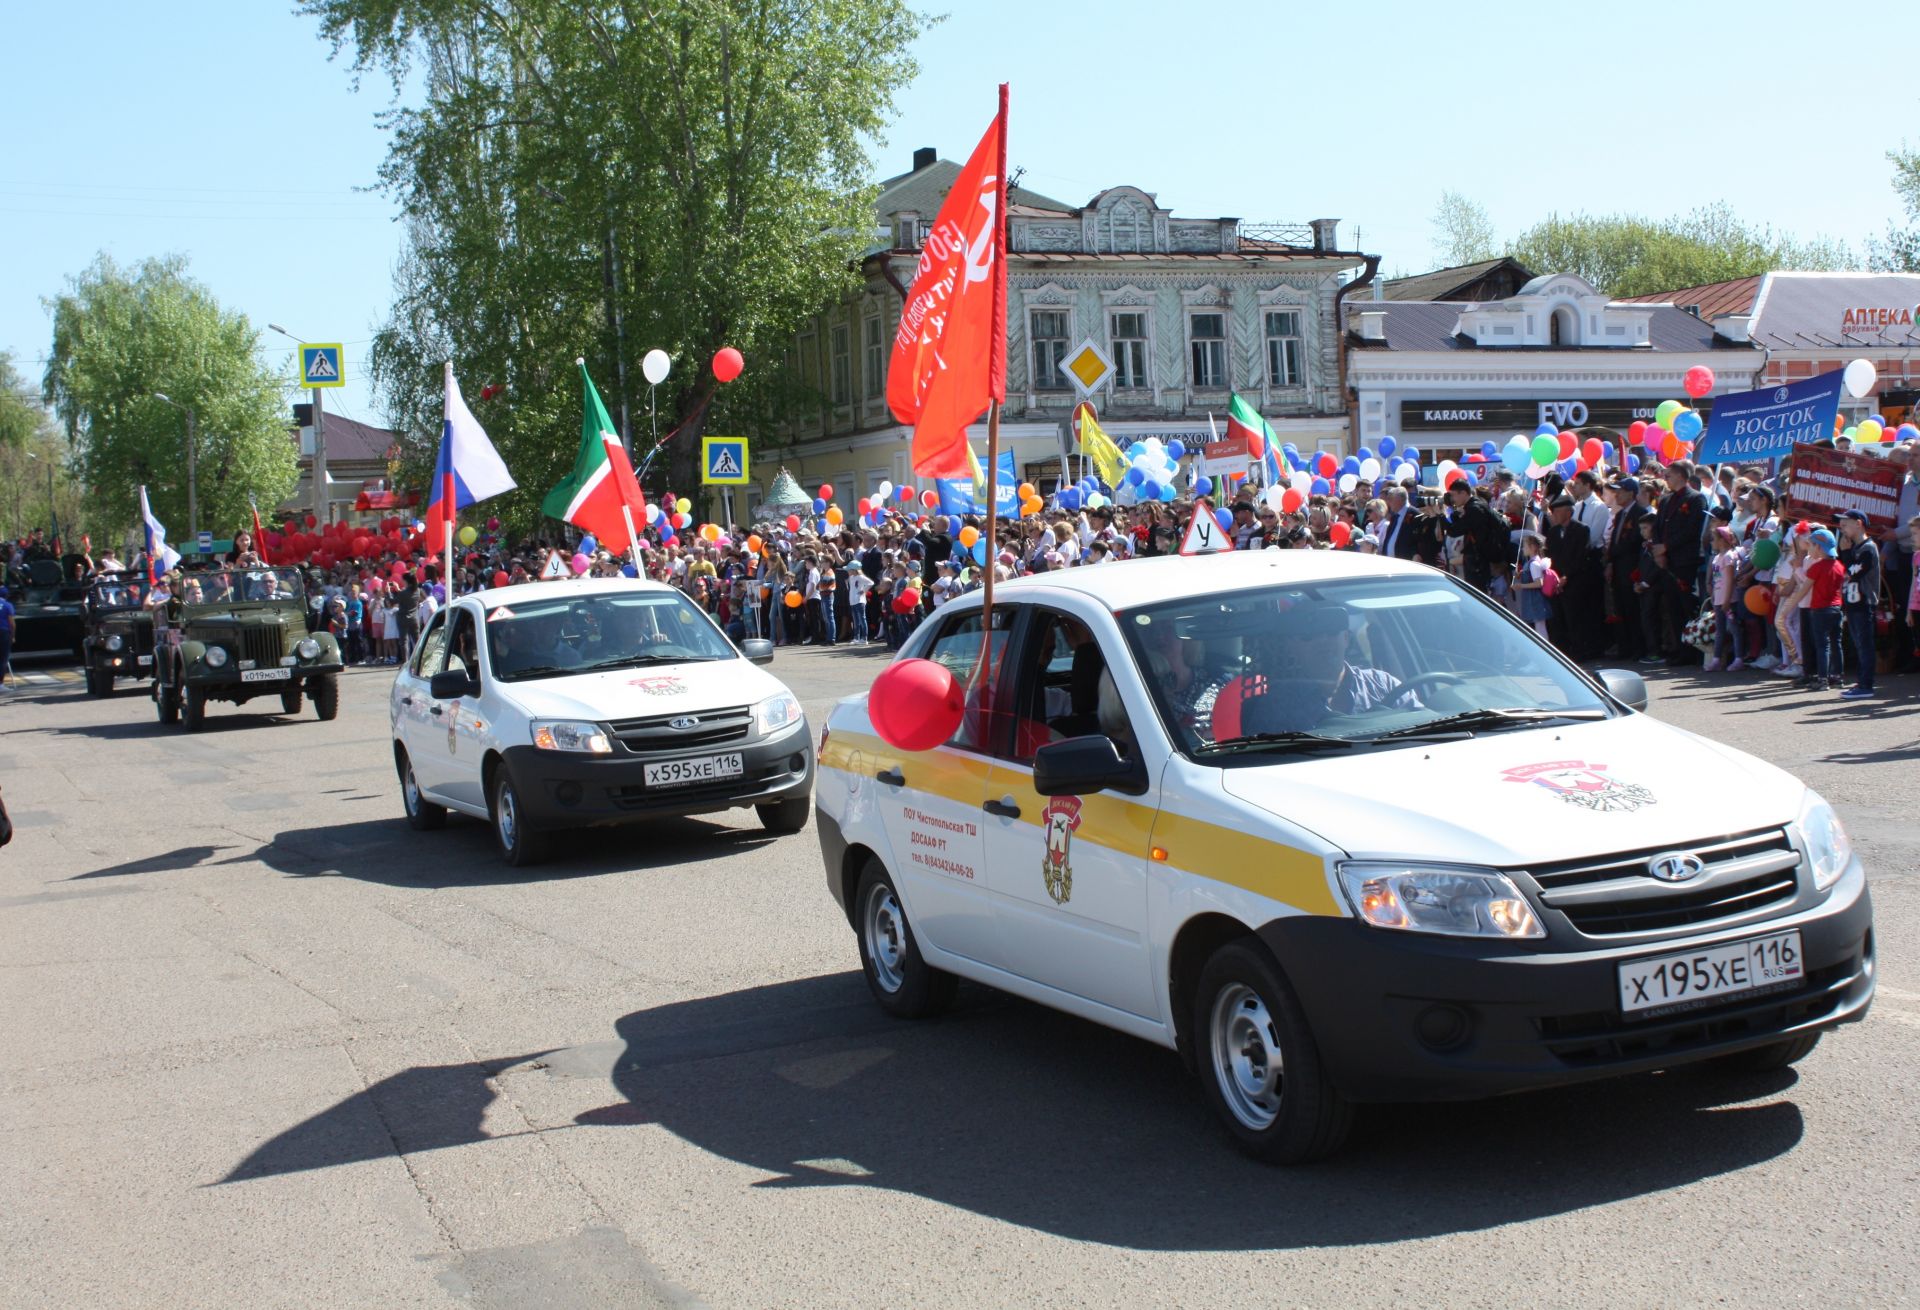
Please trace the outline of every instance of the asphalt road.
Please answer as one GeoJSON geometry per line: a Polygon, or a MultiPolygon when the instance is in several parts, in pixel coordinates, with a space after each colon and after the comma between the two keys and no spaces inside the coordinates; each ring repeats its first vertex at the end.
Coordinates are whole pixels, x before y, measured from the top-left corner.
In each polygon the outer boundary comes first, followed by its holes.
{"type": "MultiPolygon", "coordinates": [[[[25,689],[0,695],[0,782],[19,834],[0,860],[0,1298],[5,1306],[1292,1305],[1895,1305],[1920,1297],[1920,824],[1920,678],[1862,709],[1756,677],[1658,676],[1654,712],[1775,759],[1837,802],[1874,877],[1882,987],[1871,1019],[1835,1035],[1793,1072],[1733,1080],[1686,1071],[1475,1105],[1369,1109],[1346,1155],[1307,1170],[1270,1170],[1232,1152],[1172,1054],[980,989],[936,1024],[889,1023],[865,995],[850,931],[825,892],[814,834],[768,839],[749,815],[583,835],[550,867],[510,872],[475,822],[415,835],[402,822],[386,732],[387,671],[354,671],[334,723],[216,705],[202,734],[160,727],[141,693],[91,701],[62,671],[43,667],[25,689]]],[[[882,654],[783,650],[776,664],[817,724],[833,697],[867,684],[882,654]]]]}

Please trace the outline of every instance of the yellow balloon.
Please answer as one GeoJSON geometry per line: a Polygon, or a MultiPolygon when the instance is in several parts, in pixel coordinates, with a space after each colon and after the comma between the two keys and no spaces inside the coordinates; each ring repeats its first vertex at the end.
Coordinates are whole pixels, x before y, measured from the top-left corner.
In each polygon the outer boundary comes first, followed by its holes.
{"type": "Polygon", "coordinates": [[[691,507],[691,503],[689,499],[682,497],[677,500],[676,505],[677,512],[686,513],[690,512],[691,507]]]}
{"type": "Polygon", "coordinates": [[[458,539],[461,545],[472,546],[478,538],[478,532],[472,525],[462,526],[458,533],[458,539]]]}
{"type": "Polygon", "coordinates": [[[1883,439],[1884,429],[1880,423],[1872,419],[1867,419],[1858,424],[1856,436],[1857,441],[1867,444],[1877,443],[1883,439]]]}

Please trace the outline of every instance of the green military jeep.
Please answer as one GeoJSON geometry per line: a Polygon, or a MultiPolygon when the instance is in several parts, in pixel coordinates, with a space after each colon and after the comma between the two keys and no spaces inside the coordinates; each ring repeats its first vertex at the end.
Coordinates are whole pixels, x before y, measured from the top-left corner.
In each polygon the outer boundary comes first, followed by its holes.
{"type": "Polygon", "coordinates": [[[209,700],[241,704],[257,696],[278,695],[283,713],[296,714],[309,693],[319,719],[333,720],[338,708],[338,677],[343,665],[337,641],[329,632],[307,632],[304,584],[299,571],[289,568],[252,567],[186,573],[175,592],[157,611],[154,696],[161,723],[182,720],[189,731],[201,729],[209,700]]]}
{"type": "Polygon", "coordinates": [[[14,653],[59,650],[81,656],[84,631],[82,602],[86,588],[84,556],[68,555],[58,562],[50,558],[35,559],[11,576],[15,614],[14,653]]]}
{"type": "Polygon", "coordinates": [[[118,678],[147,679],[153,672],[154,632],[153,616],[144,606],[146,579],[137,571],[100,573],[90,580],[82,608],[85,627],[83,646],[87,692],[94,696],[111,696],[118,678]]]}

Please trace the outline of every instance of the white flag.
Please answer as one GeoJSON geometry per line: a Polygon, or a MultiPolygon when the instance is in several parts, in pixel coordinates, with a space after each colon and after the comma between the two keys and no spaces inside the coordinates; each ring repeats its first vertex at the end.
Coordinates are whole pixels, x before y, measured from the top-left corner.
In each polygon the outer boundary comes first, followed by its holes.
{"type": "Polygon", "coordinates": [[[139,487],[139,498],[146,552],[149,559],[149,582],[157,582],[160,577],[174,568],[180,561],[181,556],[166,543],[166,529],[151,511],[146,486],[139,487]]]}

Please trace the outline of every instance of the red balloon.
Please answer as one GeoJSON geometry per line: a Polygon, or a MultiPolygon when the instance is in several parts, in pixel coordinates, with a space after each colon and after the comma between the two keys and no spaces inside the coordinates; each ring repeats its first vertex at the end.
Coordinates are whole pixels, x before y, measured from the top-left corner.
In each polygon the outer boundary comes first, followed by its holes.
{"type": "Polygon", "coordinates": [[[832,485],[823,483],[818,490],[818,497],[823,500],[831,500],[833,497],[833,489],[832,485]]]}
{"type": "Polygon", "coordinates": [[[939,498],[936,492],[929,490],[922,493],[921,498],[922,504],[929,508],[935,507],[938,503],[939,498]]]}
{"type": "Polygon", "coordinates": [[[1589,438],[1582,443],[1580,448],[1583,462],[1589,466],[1598,463],[1603,457],[1603,449],[1601,441],[1596,438],[1589,438]]]}
{"type": "Polygon", "coordinates": [[[1318,455],[1315,465],[1316,470],[1320,476],[1330,479],[1336,475],[1339,465],[1330,453],[1323,452],[1318,455]]]}
{"type": "Polygon", "coordinates": [[[1329,528],[1329,534],[1336,547],[1344,548],[1350,543],[1352,531],[1350,525],[1344,522],[1336,522],[1329,528]]]}
{"type": "Polygon", "coordinates": [[[1715,383],[1715,377],[1711,369],[1703,365],[1697,365],[1688,369],[1683,377],[1683,388],[1689,396],[1697,399],[1706,396],[1712,389],[1715,383]]]}
{"type": "Polygon", "coordinates": [[[902,614],[910,613],[919,607],[921,595],[918,589],[909,587],[897,594],[893,603],[895,611],[902,614]]]}
{"type": "Polygon", "coordinates": [[[903,486],[898,488],[898,497],[901,502],[910,502],[913,496],[913,489],[909,487],[903,486]]]}
{"type": "Polygon", "coordinates": [[[725,346],[714,355],[712,363],[713,372],[718,381],[725,383],[731,382],[740,375],[744,367],[743,357],[737,349],[725,346]]]}
{"type": "Polygon", "coordinates": [[[312,528],[316,526],[318,522],[316,516],[312,514],[307,514],[304,520],[305,524],[308,528],[312,528]]]}
{"type": "Polygon", "coordinates": [[[870,499],[862,497],[857,502],[857,512],[861,515],[865,515],[871,512],[872,505],[870,499]]]}
{"type": "Polygon", "coordinates": [[[1570,431],[1563,431],[1558,434],[1559,452],[1559,459],[1564,460],[1573,456],[1578,444],[1577,435],[1570,431]]]}
{"type": "Polygon", "coordinates": [[[926,659],[905,659],[891,664],[876,678],[869,693],[867,707],[870,720],[880,737],[898,750],[913,752],[930,750],[948,740],[960,726],[965,710],[965,693],[959,682],[945,666],[926,659]]]}
{"type": "Polygon", "coordinates": [[[492,582],[495,587],[503,587],[508,585],[510,580],[509,575],[504,571],[496,571],[493,575],[492,582]]]}
{"type": "Polygon", "coordinates": [[[785,521],[785,525],[788,531],[795,532],[799,530],[801,521],[797,515],[790,514],[785,521]]]}
{"type": "Polygon", "coordinates": [[[1296,488],[1290,487],[1282,493],[1281,505],[1283,512],[1291,514],[1298,512],[1305,502],[1305,494],[1296,488]]]}

